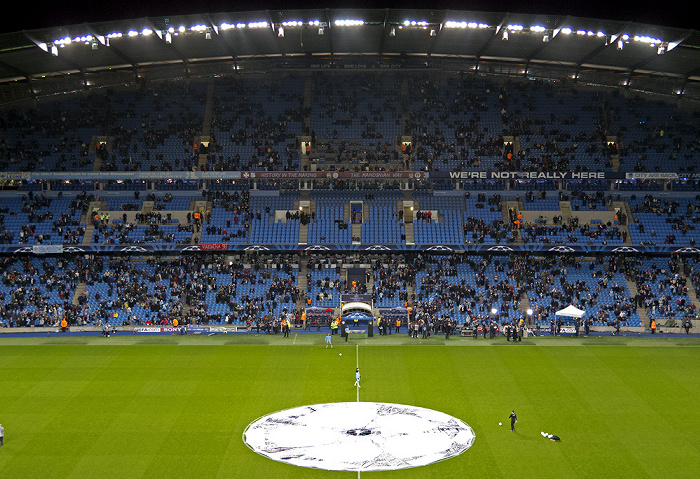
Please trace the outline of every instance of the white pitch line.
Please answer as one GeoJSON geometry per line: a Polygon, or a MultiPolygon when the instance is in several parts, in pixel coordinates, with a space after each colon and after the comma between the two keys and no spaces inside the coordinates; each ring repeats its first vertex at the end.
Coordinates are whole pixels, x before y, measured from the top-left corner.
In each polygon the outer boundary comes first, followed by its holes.
{"type": "MultiPolygon", "coordinates": [[[[360,369],[359,368],[359,346],[360,345],[356,344],[356,368],[360,369]]],[[[356,389],[357,401],[358,402],[360,402],[359,395],[360,386],[358,382],[358,385],[356,389]]],[[[358,470],[358,474],[359,476],[359,472],[358,470]]]]}
{"type": "MultiPolygon", "coordinates": [[[[360,369],[359,368],[359,344],[356,344],[356,368],[360,369]]],[[[359,383],[356,389],[357,399],[358,404],[360,402],[359,395],[360,386],[359,383]]],[[[360,479],[361,475],[360,476],[360,472],[358,469],[357,474],[358,479],[360,479]]]]}

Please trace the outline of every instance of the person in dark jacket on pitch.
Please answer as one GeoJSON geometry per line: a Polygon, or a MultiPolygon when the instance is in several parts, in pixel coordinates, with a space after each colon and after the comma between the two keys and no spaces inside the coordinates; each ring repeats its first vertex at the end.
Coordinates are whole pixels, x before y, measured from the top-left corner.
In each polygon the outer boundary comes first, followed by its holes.
{"type": "Polygon", "coordinates": [[[511,423],[511,431],[514,432],[515,432],[515,425],[517,422],[517,417],[513,409],[511,413],[509,416],[511,423]]]}

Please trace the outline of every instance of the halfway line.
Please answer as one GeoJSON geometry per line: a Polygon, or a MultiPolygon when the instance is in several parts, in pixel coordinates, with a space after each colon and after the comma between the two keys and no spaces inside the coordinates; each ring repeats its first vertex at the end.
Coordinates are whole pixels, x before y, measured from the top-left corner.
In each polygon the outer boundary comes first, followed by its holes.
{"type": "MultiPolygon", "coordinates": [[[[356,344],[356,368],[360,369],[359,368],[359,344],[356,344]]],[[[360,386],[359,383],[356,389],[357,399],[358,404],[360,402],[359,395],[360,386]]],[[[358,469],[357,474],[358,479],[362,478],[361,477],[360,472],[358,469]]]]}
{"type": "MultiPolygon", "coordinates": [[[[356,344],[356,368],[360,369],[359,368],[359,346],[360,345],[356,344]]],[[[357,401],[358,402],[360,402],[359,395],[360,386],[358,382],[358,385],[356,389],[357,401]]],[[[359,476],[359,472],[358,470],[358,474],[359,476]]]]}

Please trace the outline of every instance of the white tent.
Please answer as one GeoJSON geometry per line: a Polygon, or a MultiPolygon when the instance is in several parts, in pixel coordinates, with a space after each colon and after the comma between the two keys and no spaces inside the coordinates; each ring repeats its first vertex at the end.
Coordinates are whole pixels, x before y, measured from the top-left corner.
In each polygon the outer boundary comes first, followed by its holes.
{"type": "Polygon", "coordinates": [[[569,317],[580,318],[585,315],[585,311],[581,310],[577,308],[572,305],[570,305],[565,308],[555,313],[555,316],[564,316],[569,317]]]}

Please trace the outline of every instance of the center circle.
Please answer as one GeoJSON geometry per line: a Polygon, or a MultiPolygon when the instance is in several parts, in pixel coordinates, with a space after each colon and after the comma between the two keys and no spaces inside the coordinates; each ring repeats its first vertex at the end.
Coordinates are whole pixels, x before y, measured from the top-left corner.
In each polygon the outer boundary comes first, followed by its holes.
{"type": "Polygon", "coordinates": [[[270,459],[298,466],[328,470],[363,471],[392,470],[417,467],[458,456],[471,447],[475,438],[472,428],[462,420],[441,412],[415,406],[386,403],[362,402],[346,402],[308,405],[271,413],[252,422],[243,433],[243,441],[251,450],[270,459]]]}

